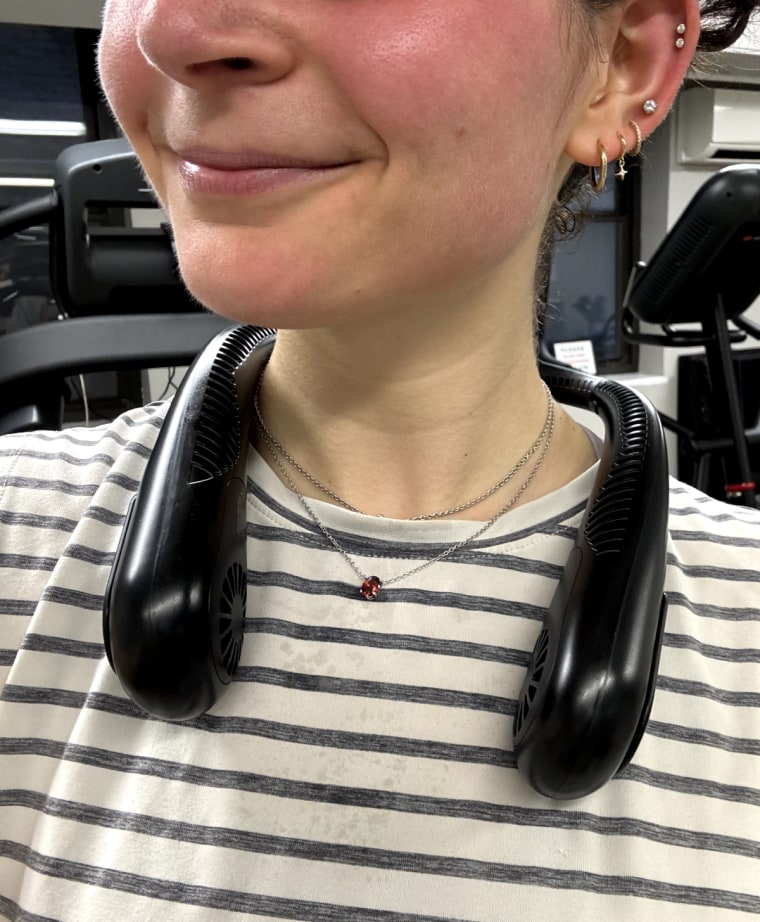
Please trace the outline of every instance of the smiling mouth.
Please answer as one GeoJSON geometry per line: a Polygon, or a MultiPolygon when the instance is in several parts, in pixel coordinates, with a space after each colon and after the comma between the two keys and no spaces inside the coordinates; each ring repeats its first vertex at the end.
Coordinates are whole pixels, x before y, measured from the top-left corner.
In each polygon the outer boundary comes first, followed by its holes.
{"type": "Polygon", "coordinates": [[[334,163],[313,161],[291,157],[243,153],[189,152],[178,154],[178,172],[181,183],[187,192],[206,195],[254,195],[298,184],[319,182],[355,165],[357,161],[338,162],[334,163]]]}

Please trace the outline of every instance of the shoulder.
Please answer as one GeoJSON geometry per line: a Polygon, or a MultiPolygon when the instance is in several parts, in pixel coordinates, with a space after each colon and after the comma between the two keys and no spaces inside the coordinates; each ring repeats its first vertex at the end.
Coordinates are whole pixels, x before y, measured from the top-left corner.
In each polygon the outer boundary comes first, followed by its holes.
{"type": "Polygon", "coordinates": [[[760,510],[723,503],[682,484],[674,483],[671,492],[670,527],[667,576],[665,589],[669,605],[664,644],[678,660],[681,676],[698,676],[713,688],[753,691],[753,706],[758,707],[760,683],[760,510]]]}
{"type": "Polygon", "coordinates": [[[127,412],[104,427],[13,435],[0,438],[0,653],[0,690],[3,686],[42,597],[55,595],[55,574],[66,583],[64,600],[85,607],[100,607],[94,590],[102,583],[131,498],[138,485],[165,414],[165,405],[155,405],[127,412]],[[81,584],[76,591],[71,588],[78,580],[81,584]]]}
{"type": "Polygon", "coordinates": [[[161,426],[166,410],[166,404],[156,404],[126,412],[107,425],[90,428],[74,428],[56,432],[45,431],[0,437],[0,526],[10,524],[9,516],[20,513],[39,514],[44,512],[61,516],[80,516],[104,482],[110,482],[134,491],[161,426]]]}
{"type": "Polygon", "coordinates": [[[675,584],[679,591],[688,592],[692,601],[727,608],[745,608],[754,614],[754,620],[760,625],[760,510],[742,506],[730,505],[707,496],[687,485],[672,482],[669,524],[669,576],[671,585],[675,584]]]}
{"type": "Polygon", "coordinates": [[[166,411],[164,403],[128,411],[106,426],[91,428],[74,428],[57,432],[43,431],[0,438],[0,564],[8,580],[12,570],[19,577],[50,566],[62,555],[78,525],[85,521],[120,527],[129,501],[137,488],[166,411]]]}
{"type": "Polygon", "coordinates": [[[731,580],[745,579],[760,585],[760,509],[728,504],[707,496],[690,486],[673,481],[671,485],[669,522],[670,552],[674,563],[678,563],[684,568],[701,568],[700,576],[724,577],[731,580]]]}

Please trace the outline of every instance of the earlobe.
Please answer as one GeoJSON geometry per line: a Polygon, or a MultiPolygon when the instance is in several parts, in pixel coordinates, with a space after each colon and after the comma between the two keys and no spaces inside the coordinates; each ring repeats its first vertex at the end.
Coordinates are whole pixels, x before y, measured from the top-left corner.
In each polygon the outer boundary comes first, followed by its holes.
{"type": "Polygon", "coordinates": [[[696,48],[700,26],[699,0],[623,0],[617,32],[609,41],[601,85],[591,86],[589,98],[569,136],[565,151],[577,163],[598,168],[600,144],[610,157],[616,157],[624,142],[630,155],[640,144],[640,138],[647,138],[666,116],[676,97],[696,48]]]}

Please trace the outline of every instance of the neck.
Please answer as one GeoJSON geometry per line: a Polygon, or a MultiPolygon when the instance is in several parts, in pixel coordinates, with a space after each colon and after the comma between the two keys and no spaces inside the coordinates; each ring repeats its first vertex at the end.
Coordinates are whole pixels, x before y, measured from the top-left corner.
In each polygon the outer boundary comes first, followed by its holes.
{"type": "MultiPolygon", "coordinates": [[[[500,308],[499,321],[481,325],[473,315],[437,310],[435,324],[407,314],[398,324],[387,317],[359,326],[281,332],[262,382],[260,405],[264,420],[287,452],[324,485],[362,512],[396,518],[408,518],[455,507],[488,490],[516,465],[540,435],[547,418],[547,397],[535,364],[529,310],[520,312],[528,320],[520,326],[500,308]]],[[[587,440],[564,414],[558,411],[552,445],[519,502],[525,502],[573,478],[593,461],[587,440]]],[[[529,474],[539,451],[511,482],[482,502],[462,512],[459,517],[487,520],[508,502],[529,474]]],[[[326,500],[325,494],[288,465],[288,474],[303,495],[326,500]]],[[[260,438],[258,446],[265,458],[270,457],[260,438]]]]}

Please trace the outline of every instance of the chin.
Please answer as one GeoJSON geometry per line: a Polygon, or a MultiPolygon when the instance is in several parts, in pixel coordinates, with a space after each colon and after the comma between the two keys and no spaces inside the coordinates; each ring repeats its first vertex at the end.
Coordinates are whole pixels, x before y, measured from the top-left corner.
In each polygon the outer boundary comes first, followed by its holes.
{"type": "Polygon", "coordinates": [[[360,275],[357,270],[358,257],[333,260],[331,252],[304,242],[278,246],[271,240],[241,240],[234,234],[216,234],[213,247],[199,234],[184,235],[179,231],[176,240],[181,274],[187,288],[198,301],[211,311],[234,321],[278,329],[311,329],[338,326],[367,321],[389,309],[398,297],[398,293],[387,289],[386,279],[394,275],[375,265],[368,266],[360,275]]]}
{"type": "Polygon", "coordinates": [[[283,273],[273,278],[271,271],[262,278],[259,273],[213,274],[182,270],[185,284],[196,299],[208,309],[233,321],[277,329],[308,329],[342,324],[355,318],[356,305],[344,305],[337,296],[328,299],[318,293],[315,285],[293,278],[293,274],[283,273]]]}
{"type": "Polygon", "coordinates": [[[217,234],[213,241],[205,240],[203,234],[183,234],[179,232],[176,237],[180,271],[184,282],[191,294],[209,310],[235,321],[273,328],[283,328],[287,325],[308,326],[317,325],[313,317],[314,291],[319,283],[302,260],[294,261],[285,254],[275,252],[271,246],[246,244],[243,248],[232,234],[217,234]]]}

